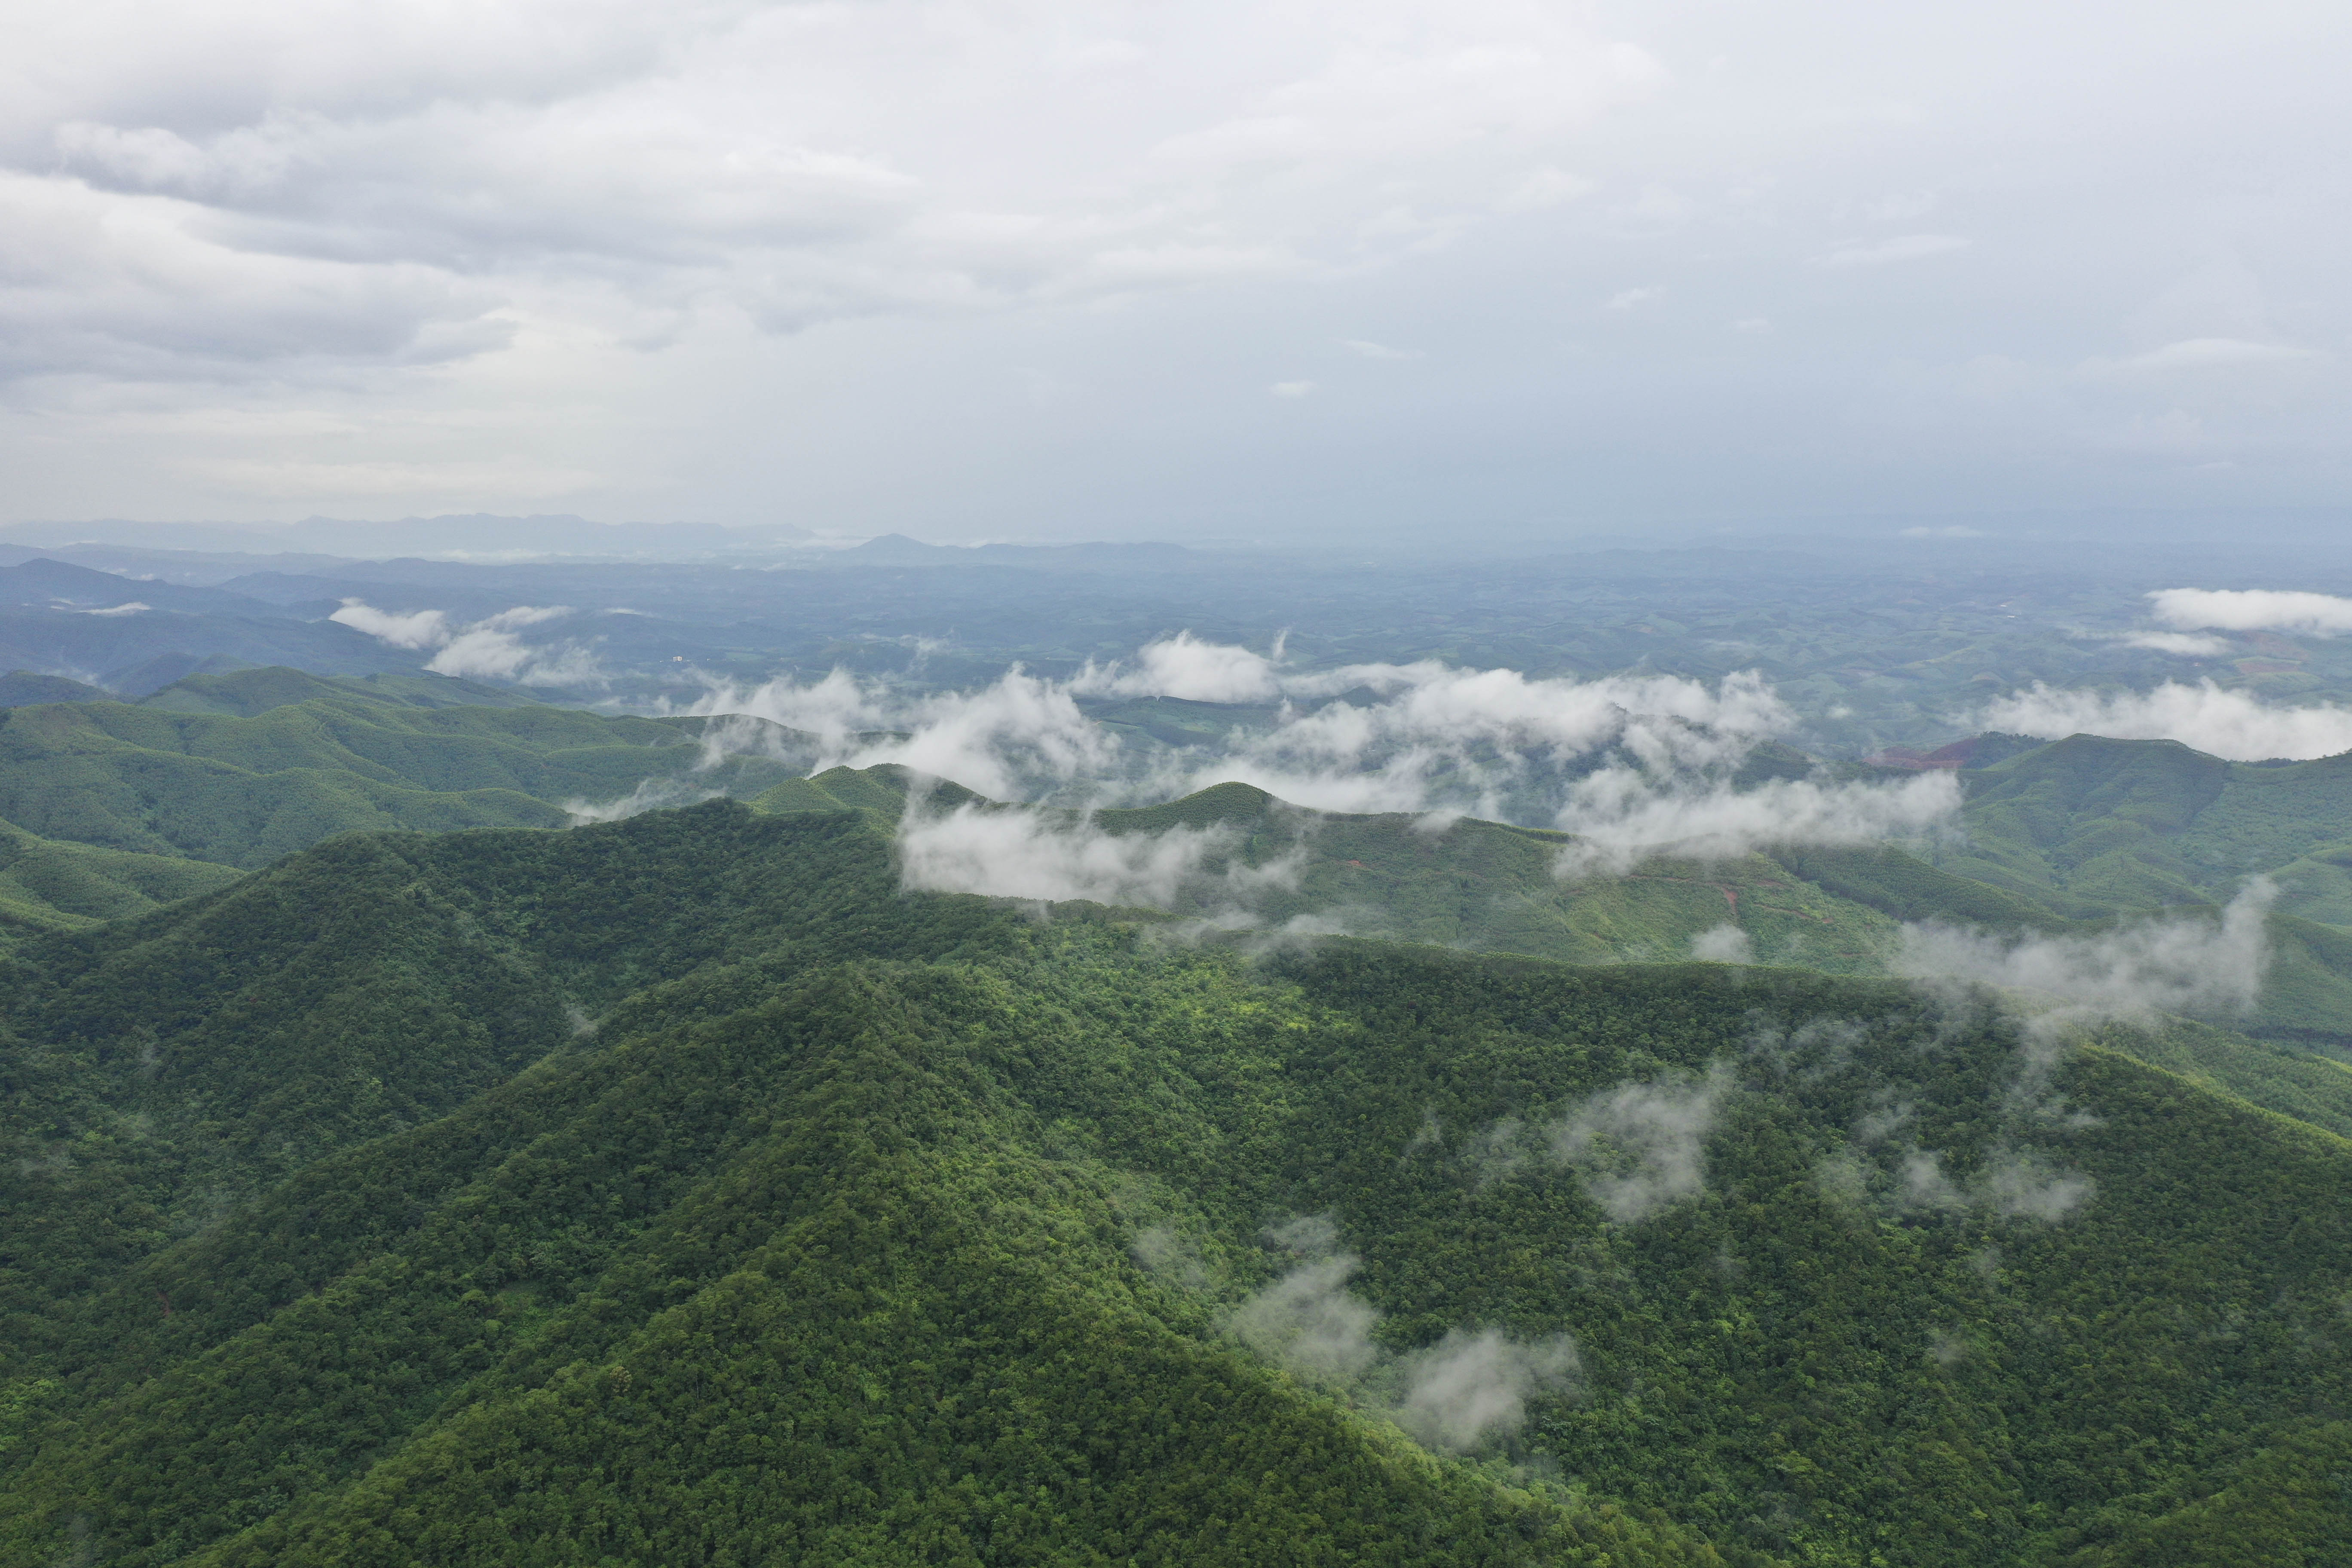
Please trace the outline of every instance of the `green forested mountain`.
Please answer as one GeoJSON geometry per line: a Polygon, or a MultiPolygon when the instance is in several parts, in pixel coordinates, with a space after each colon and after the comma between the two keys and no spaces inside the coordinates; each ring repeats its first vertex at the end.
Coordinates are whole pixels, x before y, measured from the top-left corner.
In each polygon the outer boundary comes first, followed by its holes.
{"type": "MultiPolygon", "coordinates": [[[[1786,849],[1706,863],[1649,862],[1628,876],[1561,881],[1550,873],[1559,835],[1465,819],[1441,834],[1407,816],[1305,813],[1237,784],[1150,809],[1097,813],[1096,825],[1119,834],[1213,825],[1237,836],[1243,860],[1297,857],[1295,881],[1262,888],[1253,909],[1265,921],[1593,963],[1686,957],[1701,934],[1736,925],[1757,961],[1853,973],[1880,973],[1908,921],[1944,921],[2013,933],[2092,931],[2158,910],[2223,902],[2250,871],[2271,872],[2284,889],[2272,921],[2273,962],[2253,1027],[2319,1043],[2352,1041],[2352,885],[2333,860],[2352,815],[2352,773],[2340,759],[2276,767],[2229,764],[2173,744],[2074,738],[1967,772],[1966,838],[1905,849],[1786,849]]],[[[886,827],[904,810],[906,779],[888,769],[798,776],[816,752],[809,739],[753,720],[643,720],[551,707],[473,683],[415,674],[329,679],[289,669],[253,669],[185,679],[140,703],[46,703],[0,710],[0,932],[123,915],[221,883],[224,874],[148,864],[167,858],[248,869],[347,830],[566,826],[578,814],[635,810],[715,793],[756,798],[766,812],[862,808],[886,827]],[[755,746],[705,747],[702,733],[714,723],[759,730],[755,746]]],[[[1179,913],[1216,914],[1214,890],[1185,894],[1179,913]]],[[[1770,767],[1802,772],[1805,758],[1774,752],[1770,767]]],[[[971,796],[950,787],[933,800],[941,810],[971,796]]]]}
{"type": "Polygon", "coordinates": [[[1172,923],[900,890],[889,840],[852,776],[817,779],[781,815],[721,801],[572,831],[350,835],[171,908],[21,943],[0,994],[0,1562],[128,1563],[2326,1563],[2352,1550],[2341,1477],[2352,1465],[2352,1142],[2196,1081],[2254,1047],[2214,1030],[2028,1038],[1992,1007],[1867,979],[1716,964],[1578,966],[1344,939],[1268,956],[1171,940],[1172,923]]]}
{"type": "MultiPolygon", "coordinates": [[[[539,704],[462,681],[415,675],[331,679],[289,669],[265,668],[190,678],[138,704],[76,700],[0,709],[0,819],[35,838],[145,857],[174,857],[242,869],[260,866],[342,831],[390,828],[440,830],[488,826],[563,826],[580,808],[716,793],[752,794],[795,773],[797,735],[765,725],[771,755],[707,752],[698,740],[709,721],[618,718],[539,704]]],[[[68,917],[79,905],[51,901],[68,917]]]]}
{"type": "Polygon", "coordinates": [[[2169,741],[2122,741],[2077,734],[1969,774],[1968,844],[1938,862],[1948,869],[2014,890],[2061,913],[2095,917],[2121,909],[2152,909],[2226,898],[2246,875],[2267,871],[2283,885],[2282,910],[2322,923],[2352,925],[2352,754],[2301,763],[2231,763],[2169,741]]]}

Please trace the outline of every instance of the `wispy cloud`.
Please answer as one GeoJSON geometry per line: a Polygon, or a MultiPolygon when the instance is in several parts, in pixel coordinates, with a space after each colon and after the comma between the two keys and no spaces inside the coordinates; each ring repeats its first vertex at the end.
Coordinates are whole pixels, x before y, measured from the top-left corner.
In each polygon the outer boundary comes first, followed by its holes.
{"type": "Polygon", "coordinates": [[[424,668],[440,675],[507,680],[529,686],[554,687],[600,685],[605,678],[592,651],[577,642],[528,644],[518,632],[573,614],[568,606],[517,606],[472,623],[457,624],[444,611],[429,609],[404,614],[378,610],[359,599],[348,597],[329,618],[402,649],[437,650],[424,668]]]}
{"type": "Polygon", "coordinates": [[[2020,994],[2032,1020],[2044,1029],[2109,1018],[2147,1021],[2159,1013],[2242,1014],[2254,1007],[2271,958],[2265,921],[2278,888],[2267,879],[2256,878],[2230,902],[2218,921],[2193,916],[2146,921],[2097,934],[2018,937],[1929,923],[1907,924],[1892,966],[1896,973],[1936,985],[1985,984],[2020,994]]]}
{"type": "Polygon", "coordinates": [[[2217,637],[2172,632],[2137,632],[2125,635],[2116,639],[2125,645],[2184,657],[2207,658],[2217,657],[2229,651],[2231,647],[2227,640],[2217,637]]]}
{"type": "Polygon", "coordinates": [[[1155,833],[1111,834],[1081,816],[1051,816],[1025,808],[966,805],[940,814],[930,811],[919,793],[912,796],[897,837],[904,883],[910,889],[1046,900],[1087,900],[1110,904],[1171,908],[1183,894],[1195,903],[1248,905],[1266,892],[1295,887],[1304,858],[1297,851],[1255,867],[1234,858],[1241,836],[1229,828],[1177,826],[1155,833]]]}
{"type": "Polygon", "coordinates": [[[1719,1068],[1699,1081],[1667,1079],[1625,1085],[1591,1096],[1549,1129],[1549,1149],[1554,1159],[1577,1169],[1589,1193],[1611,1217],[1625,1224],[1644,1219],[1704,1189],[1704,1146],[1730,1086],[1728,1075],[1719,1068]]]}
{"type": "Polygon", "coordinates": [[[1337,1231],[1326,1216],[1313,1216],[1268,1229],[1268,1241],[1298,1260],[1227,1316],[1226,1330],[1257,1353],[1302,1377],[1341,1392],[1389,1417],[1426,1446],[1465,1453],[1522,1427],[1530,1398],[1570,1392],[1580,1370],[1575,1346],[1564,1333],[1525,1342],[1499,1330],[1451,1329],[1437,1343],[1397,1357],[1382,1350],[1374,1338],[1381,1314],[1345,1288],[1361,1266],[1356,1254],[1337,1251],[1337,1231]]]}

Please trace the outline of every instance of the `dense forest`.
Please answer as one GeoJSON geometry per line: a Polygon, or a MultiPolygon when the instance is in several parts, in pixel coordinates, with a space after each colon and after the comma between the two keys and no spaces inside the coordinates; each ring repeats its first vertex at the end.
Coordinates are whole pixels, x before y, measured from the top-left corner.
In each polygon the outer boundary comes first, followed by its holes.
{"type": "Polygon", "coordinates": [[[2326,1563],[2352,1549],[2346,1303],[2352,1296],[2352,1149],[2276,1047],[2189,1025],[2050,1036],[1994,1004],[1868,978],[1729,964],[1580,965],[1346,939],[1258,949],[1101,909],[902,891],[883,811],[803,796],[786,812],[720,801],[576,830],[349,835],[153,912],[23,939],[5,969],[0,1316],[0,1558],[121,1563],[2326,1563]]]}

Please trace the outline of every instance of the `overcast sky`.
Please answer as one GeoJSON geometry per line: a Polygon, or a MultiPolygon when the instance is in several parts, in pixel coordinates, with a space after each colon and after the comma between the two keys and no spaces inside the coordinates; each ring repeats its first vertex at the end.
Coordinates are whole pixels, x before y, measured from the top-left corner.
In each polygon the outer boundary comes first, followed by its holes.
{"type": "Polygon", "coordinates": [[[375,516],[480,510],[907,531],[932,539],[1441,537],[1807,515],[2352,505],[2352,5],[2274,0],[1568,5],[1378,0],[761,5],[744,0],[207,0],[206,5],[8,0],[0,76],[0,519],[375,516]]]}

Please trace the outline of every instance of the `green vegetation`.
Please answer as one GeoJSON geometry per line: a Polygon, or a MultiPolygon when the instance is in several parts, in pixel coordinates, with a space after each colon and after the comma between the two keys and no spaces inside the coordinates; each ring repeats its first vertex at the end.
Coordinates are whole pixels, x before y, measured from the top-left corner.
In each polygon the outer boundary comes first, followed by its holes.
{"type": "MultiPolygon", "coordinates": [[[[348,835],[185,903],[20,944],[0,996],[0,1561],[130,1563],[1035,1563],[2323,1564],[2348,1551],[2352,1142],[2247,1103],[2248,1090],[2305,1096],[2308,1121],[2347,1121],[2347,1100],[2308,1062],[2205,1028],[2112,1032],[2052,1058],[1993,1011],[1868,979],[1717,964],[1580,966],[1342,939],[1263,961],[1081,907],[1048,920],[974,897],[901,893],[876,798],[904,779],[827,775],[756,812],[723,800],[574,831],[348,835]],[[1526,1415],[1446,1440],[1417,1413],[1416,1357],[1568,1336],[1575,1376],[1515,1385],[1526,1415]],[[1340,1377],[1237,1337],[1234,1314],[1319,1268],[1363,1352],[1340,1377]],[[1265,1226],[1319,1215],[1347,1263],[1267,1244],[1265,1226]]],[[[1402,886],[1429,873],[1379,818],[1324,825],[1339,849],[1382,849],[1402,886]]],[[[1255,803],[1230,793],[1163,809],[1220,821],[1255,803]]]]}
{"type": "MultiPolygon", "coordinates": [[[[1094,822],[1112,833],[1160,832],[1173,826],[1223,827],[1238,836],[1236,855],[1260,867],[1285,856],[1297,857],[1296,883],[1268,888],[1252,905],[1272,927],[1305,917],[1358,932],[1472,949],[1518,952],[1585,963],[1672,961],[1689,957],[1695,936],[1730,923],[1748,932],[1759,959],[1842,973],[1875,972],[1893,944],[1897,922],[1855,899],[1835,896],[1760,855],[1706,863],[1653,860],[1628,875],[1562,880],[1553,870],[1562,834],[1461,818],[1440,830],[1407,814],[1349,815],[1304,811],[1248,785],[1228,783],[1160,806],[1095,814],[1094,822]]],[[[1213,914],[1217,892],[1192,895],[1179,911],[1213,914]]]]}
{"type": "Polygon", "coordinates": [[[2352,926],[2352,877],[2337,860],[2352,861],[2347,831],[2352,821],[2352,756],[2284,764],[2232,764],[2168,741],[2121,741],[2078,734],[1969,774],[1966,848],[1937,858],[1943,868],[2006,888],[2062,915],[2094,918],[2126,910],[2144,910],[2226,899],[2249,874],[2272,873],[2282,884],[2284,910],[2325,923],[2352,926]]]}
{"type": "Polygon", "coordinates": [[[746,719],[730,722],[760,730],[765,755],[708,752],[699,741],[711,721],[619,718],[555,708],[467,682],[422,675],[330,679],[278,668],[191,677],[138,704],[78,700],[0,709],[0,935],[29,926],[69,926],[131,913],[226,884],[234,869],[257,868],[341,832],[394,828],[438,831],[480,826],[563,827],[577,814],[764,791],[799,771],[789,759],[812,753],[803,737],[746,719]]]}
{"type": "Polygon", "coordinates": [[[113,696],[102,689],[66,678],[17,669],[0,675],[0,708],[37,703],[114,700],[113,696]]]}

